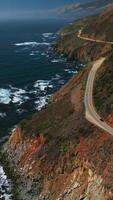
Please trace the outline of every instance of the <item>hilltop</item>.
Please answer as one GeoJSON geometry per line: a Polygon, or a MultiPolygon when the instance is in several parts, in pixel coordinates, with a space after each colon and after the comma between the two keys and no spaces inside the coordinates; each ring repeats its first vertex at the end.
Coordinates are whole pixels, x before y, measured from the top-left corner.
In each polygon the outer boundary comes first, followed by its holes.
{"type": "Polygon", "coordinates": [[[96,127],[85,119],[84,97],[87,79],[90,70],[95,61],[102,56],[107,58],[101,67],[95,81],[94,92],[94,99],[95,107],[103,118],[113,127],[113,113],[112,108],[113,92],[112,88],[113,70],[113,49],[112,44],[105,44],[81,40],[78,36],[79,29],[82,29],[82,35],[87,37],[101,39],[110,41],[112,38],[112,29],[111,25],[113,20],[113,7],[108,7],[100,13],[101,14],[75,21],[63,28],[59,32],[59,39],[55,45],[55,49],[60,53],[62,53],[70,59],[80,58],[87,65],[69,80],[69,82],[53,95],[48,105],[39,112],[35,113],[19,123],[17,127],[13,130],[9,139],[2,147],[2,151],[1,160],[2,160],[6,170],[11,170],[10,176],[13,178],[17,185],[16,192],[16,200],[17,200],[19,195],[21,200],[76,200],[113,200],[113,175],[112,171],[113,159],[113,138],[111,135],[96,127]]]}

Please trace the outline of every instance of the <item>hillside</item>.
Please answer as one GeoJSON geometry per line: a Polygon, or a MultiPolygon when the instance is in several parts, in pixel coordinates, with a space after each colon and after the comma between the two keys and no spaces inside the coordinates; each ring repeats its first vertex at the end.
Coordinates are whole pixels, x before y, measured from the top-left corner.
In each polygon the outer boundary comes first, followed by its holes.
{"type": "Polygon", "coordinates": [[[21,199],[22,200],[106,200],[113,200],[113,171],[112,167],[113,163],[113,137],[109,134],[98,128],[85,119],[84,97],[87,79],[90,70],[95,61],[102,56],[107,57],[97,75],[94,87],[94,99],[95,107],[101,115],[103,119],[113,127],[113,113],[112,109],[113,95],[112,84],[113,80],[113,69],[112,71],[113,60],[112,56],[113,52],[113,48],[111,44],[105,44],[82,40],[83,39],[78,38],[78,32],[82,27],[82,35],[93,38],[95,37],[108,40],[112,35],[112,31],[111,24],[113,20],[113,7],[111,7],[106,9],[99,14],[92,17],[88,17],[74,22],[61,29],[59,32],[59,39],[55,45],[55,49],[60,53],[62,53],[70,59],[78,58],[82,60],[86,63],[86,67],[81,70],[69,80],[69,82],[53,95],[48,105],[40,111],[30,116],[26,119],[20,122],[12,132],[8,140],[2,145],[1,152],[1,160],[6,170],[15,183],[15,200],[21,199]],[[94,28],[96,23],[98,25],[94,28]]]}
{"type": "Polygon", "coordinates": [[[73,23],[66,26],[59,31],[60,37],[59,41],[57,42],[56,47],[57,51],[65,54],[71,59],[78,57],[82,60],[89,61],[97,59],[101,56],[107,56],[107,58],[104,65],[103,66],[99,71],[96,82],[95,83],[94,95],[95,99],[95,104],[97,109],[103,117],[110,113],[112,109],[112,101],[113,97],[112,90],[111,84],[112,86],[112,79],[113,75],[112,72],[113,58],[112,60],[113,53],[113,49],[112,45],[108,44],[101,44],[93,42],[84,41],[77,37],[78,33],[79,30],[82,29],[82,36],[91,38],[95,40],[98,39],[106,41],[113,41],[113,26],[112,28],[113,20],[113,6],[108,6],[107,8],[103,10],[100,14],[89,17],[84,18],[83,20],[79,20],[74,22],[73,23]],[[104,83],[104,88],[103,86],[104,83]]]}
{"type": "Polygon", "coordinates": [[[112,26],[113,22],[113,6],[109,6],[97,15],[92,16],[90,17],[86,17],[81,20],[74,21],[73,23],[66,26],[62,28],[59,32],[60,38],[58,42],[57,40],[56,47],[57,51],[65,54],[70,58],[76,57],[76,56],[80,58],[81,59],[86,60],[98,58],[98,56],[106,54],[106,53],[110,47],[110,45],[106,44],[100,44],[84,41],[77,37],[79,30],[82,30],[82,36],[91,38],[95,40],[96,39],[104,40],[109,41],[113,41],[113,36],[112,32],[113,32],[112,26]],[[99,55],[98,53],[99,51],[99,55]]]}
{"type": "Polygon", "coordinates": [[[106,117],[109,113],[109,115],[112,114],[113,110],[113,86],[112,88],[113,82],[113,47],[109,52],[108,57],[104,64],[102,68],[100,69],[95,82],[94,95],[95,101],[95,105],[98,111],[102,117],[106,117]],[[104,88],[103,86],[104,84],[104,88]]]}
{"type": "Polygon", "coordinates": [[[90,37],[95,38],[101,39],[109,41],[113,41],[113,25],[112,27],[113,23],[113,6],[111,6],[109,7],[101,12],[102,13],[97,16],[95,16],[91,19],[90,23],[89,21],[88,23],[83,30],[85,36],[86,35],[90,35],[90,37]],[[94,21],[92,24],[92,20],[94,21]],[[98,17],[98,21],[97,19],[98,17]]]}

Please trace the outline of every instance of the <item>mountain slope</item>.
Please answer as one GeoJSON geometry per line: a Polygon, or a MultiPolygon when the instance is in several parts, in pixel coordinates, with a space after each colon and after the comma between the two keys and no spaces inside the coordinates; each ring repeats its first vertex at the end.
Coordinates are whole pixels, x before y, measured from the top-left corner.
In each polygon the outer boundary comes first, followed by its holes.
{"type": "Polygon", "coordinates": [[[84,35],[88,35],[93,38],[96,38],[105,40],[109,41],[113,41],[113,25],[112,27],[113,23],[113,5],[109,7],[108,7],[101,12],[102,13],[97,16],[95,16],[91,19],[90,23],[89,21],[88,23],[83,30],[84,35]],[[92,22],[93,19],[93,24],[92,22]]]}
{"type": "Polygon", "coordinates": [[[113,25],[112,27],[113,21],[113,5],[111,6],[109,6],[100,13],[96,15],[89,17],[85,17],[84,19],[80,20],[78,20],[62,28],[59,32],[59,34],[60,38],[56,44],[56,50],[60,52],[68,55],[68,57],[76,57],[76,56],[82,59],[89,60],[89,59],[98,58],[98,56],[103,55],[107,52],[111,45],[107,44],[98,44],[93,42],[84,41],[81,39],[77,37],[80,30],[82,30],[82,36],[91,38],[95,40],[95,39],[100,40],[113,41],[113,25]]]}

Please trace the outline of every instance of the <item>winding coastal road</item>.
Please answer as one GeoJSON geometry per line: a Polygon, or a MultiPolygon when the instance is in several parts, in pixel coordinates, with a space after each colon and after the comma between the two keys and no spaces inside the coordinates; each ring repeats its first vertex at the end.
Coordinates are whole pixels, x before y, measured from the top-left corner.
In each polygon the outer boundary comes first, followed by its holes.
{"type": "MultiPolygon", "coordinates": [[[[98,70],[101,66],[103,62],[104,62],[106,58],[105,57],[101,57],[101,58],[95,61],[90,72],[88,76],[88,78],[86,86],[84,101],[85,107],[85,111],[86,119],[93,124],[107,132],[112,135],[113,135],[113,128],[110,126],[103,120],[101,118],[97,112],[94,106],[93,101],[93,90],[95,78],[96,74],[98,70]]],[[[99,40],[95,40],[88,38],[82,37],[81,35],[81,31],[79,31],[78,36],[80,38],[86,40],[95,42],[99,42],[99,40]]],[[[110,42],[100,41],[100,43],[108,43],[113,44],[113,42],[110,42]]]]}
{"type": "Polygon", "coordinates": [[[78,35],[77,37],[82,39],[85,40],[94,42],[98,43],[109,44],[113,44],[113,42],[111,41],[107,41],[96,39],[86,37],[82,36],[82,30],[79,30],[78,35]]]}

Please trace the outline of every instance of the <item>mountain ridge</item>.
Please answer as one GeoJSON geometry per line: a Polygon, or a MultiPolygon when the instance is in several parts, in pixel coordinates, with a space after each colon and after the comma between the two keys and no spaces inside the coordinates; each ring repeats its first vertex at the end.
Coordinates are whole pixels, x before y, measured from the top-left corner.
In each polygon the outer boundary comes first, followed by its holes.
{"type": "Polygon", "coordinates": [[[74,19],[76,16],[76,18],[80,18],[84,16],[88,16],[94,14],[98,12],[101,12],[99,11],[109,5],[113,4],[113,0],[107,0],[109,1],[105,0],[104,1],[102,0],[94,0],[92,1],[84,2],[82,2],[78,3],[80,2],[65,5],[59,8],[54,9],[54,11],[58,17],[69,18],[74,19]]]}

